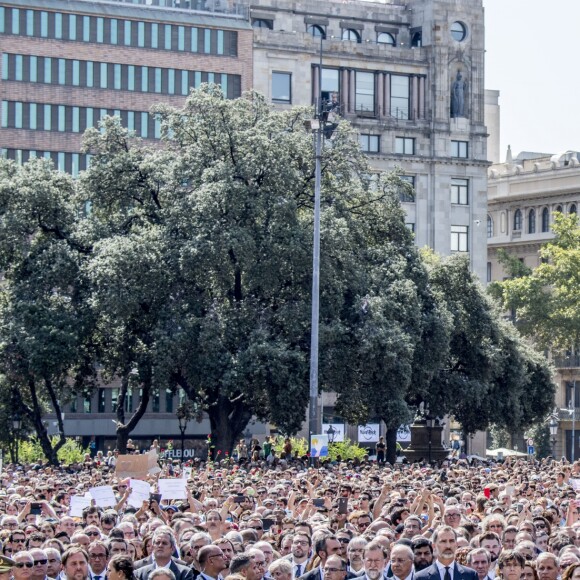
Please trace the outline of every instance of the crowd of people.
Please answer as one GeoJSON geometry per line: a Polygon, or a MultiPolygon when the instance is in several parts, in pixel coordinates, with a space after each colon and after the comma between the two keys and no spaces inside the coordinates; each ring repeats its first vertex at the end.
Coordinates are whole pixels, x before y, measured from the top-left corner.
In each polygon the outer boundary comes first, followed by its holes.
{"type": "Polygon", "coordinates": [[[463,459],[435,466],[422,464],[400,465],[343,462],[317,467],[289,459],[274,465],[249,461],[196,462],[189,465],[165,465],[161,473],[149,478],[154,490],[159,477],[187,478],[186,499],[166,501],[155,492],[138,507],[131,506],[132,480],[119,478],[113,465],[92,460],[75,470],[37,466],[6,466],[0,476],[0,580],[276,580],[344,580],[357,577],[374,580],[580,580],[580,463],[518,460],[472,465],[463,459]],[[78,516],[71,515],[71,498],[84,495],[91,487],[113,485],[115,506],[87,505],[78,516]]]}

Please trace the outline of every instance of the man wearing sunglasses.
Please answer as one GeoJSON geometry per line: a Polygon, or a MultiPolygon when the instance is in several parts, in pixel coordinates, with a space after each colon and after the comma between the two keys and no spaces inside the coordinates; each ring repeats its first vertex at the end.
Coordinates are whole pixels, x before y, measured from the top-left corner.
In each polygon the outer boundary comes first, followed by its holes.
{"type": "Polygon", "coordinates": [[[15,564],[12,570],[14,580],[30,580],[32,573],[32,569],[34,565],[34,561],[32,555],[27,551],[20,551],[14,555],[14,560],[15,564]]]}
{"type": "Polygon", "coordinates": [[[31,580],[48,580],[48,557],[45,551],[39,548],[33,548],[29,550],[29,551],[33,559],[34,567],[33,565],[31,576],[31,580]]]}

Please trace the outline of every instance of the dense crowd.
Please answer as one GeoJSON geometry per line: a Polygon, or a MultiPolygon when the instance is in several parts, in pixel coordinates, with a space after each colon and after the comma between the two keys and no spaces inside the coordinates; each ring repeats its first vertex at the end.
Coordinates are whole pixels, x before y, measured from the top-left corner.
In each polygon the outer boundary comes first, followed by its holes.
{"type": "Polygon", "coordinates": [[[495,580],[580,580],[580,497],[576,490],[580,481],[580,463],[511,461],[471,465],[462,460],[435,466],[343,462],[314,467],[289,458],[273,464],[251,457],[219,462],[167,463],[160,473],[149,477],[153,493],[138,506],[129,500],[138,483],[118,477],[113,463],[90,458],[75,470],[39,466],[6,466],[1,475],[0,504],[1,577],[23,580],[200,580],[343,580],[359,576],[363,580],[495,580]],[[91,488],[112,485],[114,505],[97,506],[89,501],[82,511],[71,515],[72,505],[91,488]],[[186,479],[186,498],[167,500],[157,493],[162,478],[186,479]]]}

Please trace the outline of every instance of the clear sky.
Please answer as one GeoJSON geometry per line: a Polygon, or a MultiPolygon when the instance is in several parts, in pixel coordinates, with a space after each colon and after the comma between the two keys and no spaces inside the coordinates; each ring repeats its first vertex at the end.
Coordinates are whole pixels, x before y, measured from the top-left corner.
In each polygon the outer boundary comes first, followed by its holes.
{"type": "Polygon", "coordinates": [[[580,149],[580,83],[578,42],[580,26],[580,0],[483,0],[486,16],[486,89],[500,90],[501,124],[501,161],[505,161],[505,152],[509,143],[515,156],[522,150],[551,153],[580,149]]]}

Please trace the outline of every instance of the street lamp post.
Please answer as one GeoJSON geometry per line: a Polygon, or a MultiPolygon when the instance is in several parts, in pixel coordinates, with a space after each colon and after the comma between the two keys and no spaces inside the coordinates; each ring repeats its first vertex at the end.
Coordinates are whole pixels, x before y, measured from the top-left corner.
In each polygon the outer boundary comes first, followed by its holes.
{"type": "Polygon", "coordinates": [[[556,416],[553,414],[550,419],[549,425],[551,441],[552,445],[552,456],[555,458],[556,454],[555,448],[557,439],[558,423],[556,416]]]}
{"type": "Polygon", "coordinates": [[[15,446],[15,461],[18,465],[19,461],[19,440],[21,425],[22,423],[20,415],[16,413],[13,418],[13,427],[15,446]]]}

